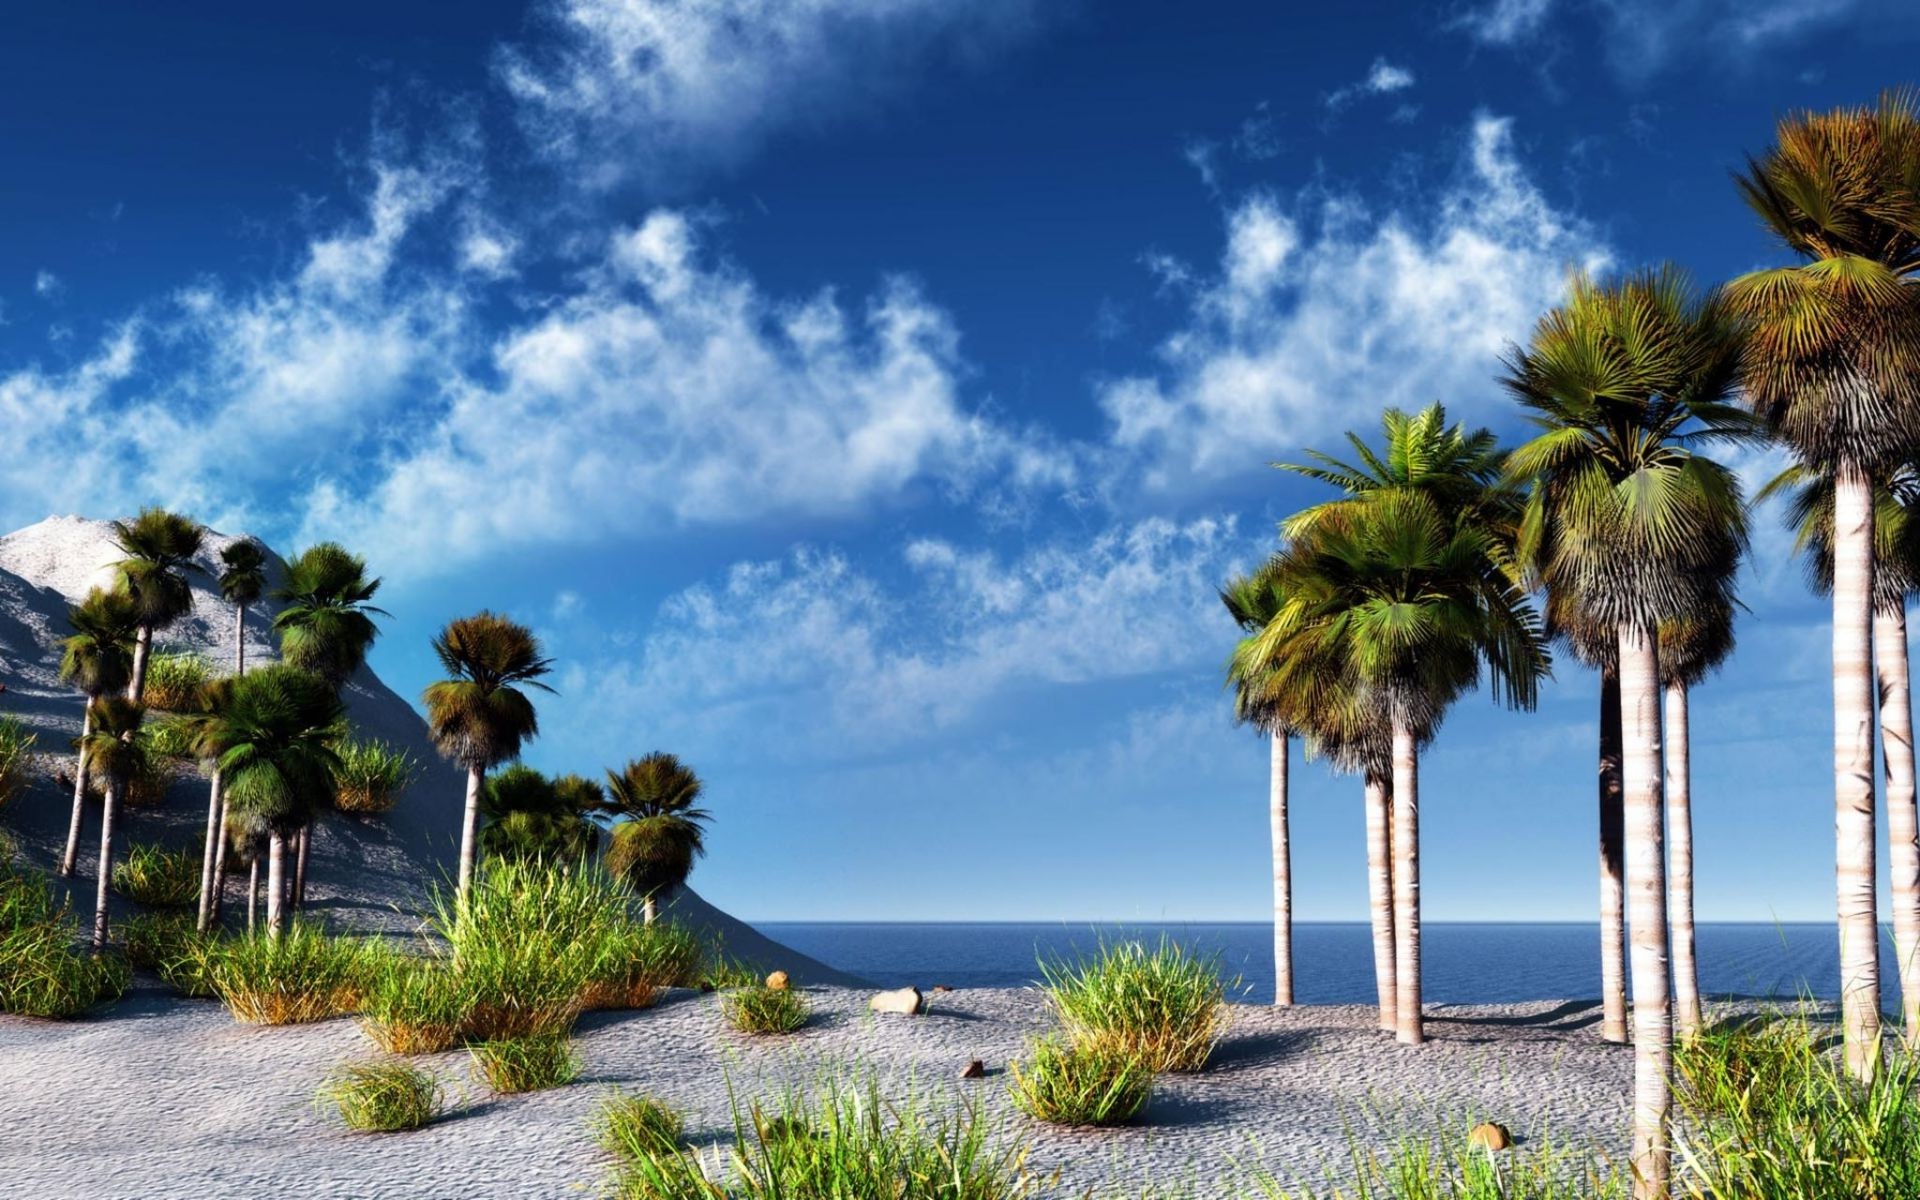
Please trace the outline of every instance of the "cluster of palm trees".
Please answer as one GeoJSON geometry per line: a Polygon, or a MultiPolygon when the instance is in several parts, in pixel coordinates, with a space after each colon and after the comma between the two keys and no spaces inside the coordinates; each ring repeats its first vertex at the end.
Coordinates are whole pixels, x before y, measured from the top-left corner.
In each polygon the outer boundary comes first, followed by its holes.
{"type": "MultiPolygon", "coordinates": [[[[247,611],[268,594],[265,550],[246,538],[222,548],[217,586],[234,611],[233,673],[207,683],[192,710],[170,718],[210,780],[197,926],[204,932],[220,920],[230,847],[250,864],[248,927],[253,927],[262,861],[267,866],[265,925],[276,938],[304,901],[312,826],[335,797],[340,745],[351,735],[341,691],[362,667],[379,633],[373,600],[381,585],[362,558],[331,542],[311,546],[289,562],[272,596],[281,606],[272,620],[280,661],[249,669],[245,656],[247,611]]],[[[488,772],[515,760],[539,727],[530,692],[543,690],[551,666],[531,629],[485,610],[448,623],[432,644],[448,675],[423,694],[431,737],[444,755],[468,773],[457,886],[465,898],[481,847],[479,819],[486,810],[495,843],[508,853],[533,853],[574,861],[596,850],[601,835],[595,814],[614,821],[607,860],[635,884],[652,920],[656,899],[682,885],[704,847],[699,778],[671,755],[652,754],[608,775],[606,788],[573,775],[551,782],[528,767],[513,767],[488,781],[488,772]]],[[[144,764],[145,680],[155,638],[190,613],[207,530],[190,517],[153,507],[111,527],[120,553],[111,587],[95,589],[68,613],[73,632],[62,641],[61,674],[86,696],[68,838],[57,870],[65,877],[76,871],[92,778],[102,783],[93,945],[102,950],[109,940],[109,893],[118,817],[129,783],[144,764]]]]}
{"type": "Polygon", "coordinates": [[[1880,1068],[1874,750],[1883,741],[1896,948],[1906,1037],[1920,1036],[1920,814],[1916,813],[1905,610],[1920,570],[1920,285],[1920,113],[1911,94],[1887,93],[1874,107],[1791,115],[1738,179],[1744,199],[1796,260],[1702,293],[1670,266],[1602,283],[1576,275],[1565,298],[1508,357],[1501,382],[1535,427],[1530,441],[1503,450],[1490,432],[1449,424],[1442,409],[1387,414],[1378,448],[1350,434],[1356,464],[1317,453],[1295,470],[1342,492],[1283,523],[1281,550],[1222,594],[1244,634],[1228,666],[1238,716],[1271,736],[1277,1002],[1291,1002],[1289,846],[1285,790],[1289,738],[1298,737],[1365,782],[1371,905],[1382,1024],[1405,1042],[1421,1041],[1418,763],[1452,702],[1483,679],[1509,705],[1531,707],[1555,644],[1600,675],[1599,809],[1604,1037],[1636,1045],[1633,1159],[1638,1197],[1668,1195],[1671,1046],[1702,1023],[1693,935],[1688,693],[1732,652],[1737,570],[1748,548],[1747,500],[1714,446],[1771,439],[1795,461],[1767,490],[1787,492],[1816,585],[1832,595],[1837,865],[1844,1037],[1848,1065],[1861,1078],[1880,1068]]]}

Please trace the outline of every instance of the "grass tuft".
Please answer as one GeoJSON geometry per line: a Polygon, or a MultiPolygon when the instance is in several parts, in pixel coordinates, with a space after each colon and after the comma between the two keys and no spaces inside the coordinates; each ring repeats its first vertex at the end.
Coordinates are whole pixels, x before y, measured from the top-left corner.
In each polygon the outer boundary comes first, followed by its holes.
{"type": "Polygon", "coordinates": [[[130,982],[130,967],[118,954],[92,956],[76,948],[80,928],[66,907],[59,905],[43,879],[11,865],[0,865],[0,1012],[51,1019],[73,1019],[102,1002],[118,998],[130,982]]]}
{"type": "Polygon", "coordinates": [[[757,983],[751,986],[736,988],[723,994],[721,1002],[726,1019],[736,1030],[752,1035],[771,1035],[791,1033],[805,1025],[810,1015],[810,1009],[803,995],[795,989],[776,989],[757,983]]]}
{"type": "Polygon", "coordinates": [[[170,849],[155,843],[135,843],[130,847],[126,858],[113,868],[112,883],[114,890],[136,902],[155,908],[183,908],[197,903],[201,881],[202,856],[200,851],[186,848],[170,849]]]}
{"type": "Polygon", "coordinates": [[[466,1019],[468,1002],[457,976],[436,958],[410,955],[382,948],[369,954],[360,1014],[362,1028],[380,1048],[394,1055],[435,1054],[455,1047],[466,1019]]]}
{"type": "Polygon", "coordinates": [[[1196,1072],[1204,1067],[1226,1026],[1225,988],[1217,956],[1196,956],[1164,936],[1154,949],[1132,941],[1105,946],[1097,957],[1071,964],[1062,961],[1042,962],[1043,991],[1071,1041],[1077,1046],[1135,1060],[1152,1071],[1196,1072]]]}
{"type": "Polygon", "coordinates": [[[410,753],[380,740],[353,740],[344,743],[337,751],[341,766],[335,773],[335,806],[339,811],[357,814],[377,814],[389,811],[417,772],[418,763],[410,753]]]}
{"type": "Polygon", "coordinates": [[[481,1042],[469,1047],[476,1068],[491,1090],[504,1095],[563,1087],[578,1077],[583,1065],[574,1051],[571,1038],[563,1032],[481,1042]]]}
{"type": "Polygon", "coordinates": [[[632,1094],[616,1089],[604,1098],[596,1110],[593,1121],[596,1144],[622,1162],[638,1162],[654,1152],[679,1150],[684,1142],[684,1119],[675,1109],[652,1097],[632,1094]]]}
{"type": "Polygon", "coordinates": [[[33,773],[34,753],[37,737],[12,716],[0,717],[0,810],[4,810],[26,787],[33,773]]]}
{"type": "Polygon", "coordinates": [[[435,1077],[407,1063],[391,1061],[345,1063],[330,1073],[320,1089],[319,1100],[334,1105],[348,1128],[364,1132],[394,1132],[424,1127],[440,1113],[443,1105],[442,1087],[435,1077]]]}
{"type": "Polygon", "coordinates": [[[141,700],[153,711],[169,713],[189,713],[203,708],[206,688],[213,678],[213,670],[204,658],[190,651],[160,651],[150,655],[141,700]]]}
{"type": "Polygon", "coordinates": [[[237,1020],[248,1024],[281,1025],[312,1022],[352,1013],[362,1000],[370,955],[364,943],[354,939],[332,937],[316,926],[295,920],[281,937],[275,940],[265,930],[210,942],[205,949],[204,969],[212,989],[237,1020]]]}
{"type": "Polygon", "coordinates": [[[716,944],[706,957],[695,981],[700,990],[712,992],[754,987],[762,984],[767,973],[759,965],[740,959],[730,958],[716,944]]]}
{"type": "Polygon", "coordinates": [[[1039,1038],[1031,1044],[1027,1060],[1010,1064],[1010,1097],[1017,1108],[1036,1119],[1053,1124],[1072,1126],[1110,1126],[1124,1123],[1135,1117],[1145,1105],[1152,1091],[1153,1072],[1133,1058],[1097,1048],[1076,1046],[1056,1038],[1039,1038]]]}

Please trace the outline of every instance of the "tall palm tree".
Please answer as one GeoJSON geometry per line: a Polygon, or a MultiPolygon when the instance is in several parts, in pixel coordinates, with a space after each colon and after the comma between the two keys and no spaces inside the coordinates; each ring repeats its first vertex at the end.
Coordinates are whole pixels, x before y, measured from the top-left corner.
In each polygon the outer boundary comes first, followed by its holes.
{"type": "Polygon", "coordinates": [[[63,640],[60,677],[78,687],[87,700],[78,748],[69,832],[57,872],[63,877],[71,877],[77,863],[89,778],[90,759],[87,750],[94,712],[93,701],[124,690],[131,678],[133,649],[139,614],[131,596],[94,588],[80,604],[69,608],[68,617],[74,633],[63,640]]]}
{"type": "Polygon", "coordinates": [[[223,741],[226,729],[222,716],[237,676],[212,680],[202,689],[198,710],[177,717],[186,732],[195,755],[207,765],[209,777],[209,806],[204,839],[201,884],[197,910],[197,930],[207,932],[217,915],[217,897],[223,864],[220,852],[225,844],[226,802],[224,779],[219,760],[226,747],[223,741]]]}
{"type": "Polygon", "coordinates": [[[1664,696],[1664,781],[1669,843],[1668,907],[1671,930],[1675,1037],[1685,1040],[1694,1036],[1704,1025],[1699,985],[1695,921],[1693,827],[1691,812],[1690,691],[1726,661],[1734,647],[1733,605],[1716,602],[1705,611],[1662,623],[1657,632],[1659,667],[1664,696]]]}
{"type": "MultiPolygon", "coordinates": [[[[1228,682],[1235,686],[1235,718],[1262,730],[1269,743],[1269,807],[1274,905],[1275,1006],[1290,1006],[1294,1003],[1290,831],[1288,804],[1289,743],[1294,731],[1286,722],[1277,705],[1263,701],[1257,678],[1242,669],[1242,661],[1238,655],[1228,667],[1228,682]]],[[[1281,597],[1271,583],[1273,576],[1249,575],[1233,579],[1220,591],[1223,602],[1236,623],[1248,636],[1262,629],[1279,610],[1281,597]]]]}
{"type": "MultiPolygon", "coordinates": [[[[1920,810],[1916,810],[1915,761],[1906,604],[1920,589],[1920,522],[1912,512],[1920,500],[1920,460],[1910,459],[1875,474],[1873,502],[1874,562],[1873,599],[1873,652],[1877,681],[1885,779],[1894,946],[1901,989],[1904,1037],[1910,1044],[1920,1040],[1920,810]]],[[[1806,553],[1809,582],[1822,596],[1832,593],[1834,573],[1834,490],[1832,476],[1791,465],[1761,490],[1760,499],[1783,493],[1789,496],[1788,518],[1797,535],[1797,549],[1806,553]]]]}
{"type": "Polygon", "coordinates": [[[458,879],[458,902],[463,904],[470,890],[477,852],[477,836],[484,777],[491,768],[517,757],[524,742],[538,735],[538,720],[531,700],[523,689],[553,690],[539,680],[551,671],[551,661],[542,655],[538,640],[528,628],[490,611],[449,621],[432,645],[450,678],[430,684],[423,696],[431,733],[441,753],[468,772],[458,879]]]}
{"type": "Polygon", "coordinates": [[[1391,736],[1396,1035],[1404,1043],[1422,1042],[1419,886],[1419,747],[1457,697],[1479,680],[1483,663],[1494,695],[1521,707],[1532,706],[1549,665],[1540,622],[1507,570],[1501,539],[1476,518],[1477,503],[1445,508],[1423,489],[1383,489],[1317,521],[1310,536],[1299,537],[1280,555],[1276,569],[1286,576],[1287,603],[1247,647],[1266,662],[1273,685],[1284,689],[1290,680],[1314,676],[1344,678],[1344,689],[1382,713],[1391,736]]]}
{"type": "Polygon", "coordinates": [[[194,561],[204,542],[205,528],[189,517],[156,508],[147,508],[131,521],[112,521],[116,547],[127,557],[114,564],[118,574],[118,587],[137,602],[140,616],[127,698],[138,701],[143,698],[147,666],[155,633],[168,627],[191,610],[194,596],[187,577],[202,570],[194,561]]]}
{"type": "MultiPolygon", "coordinates": [[[[283,662],[319,675],[338,691],[361,668],[379,631],[372,617],[388,615],[370,603],[383,580],[367,576],[365,559],[332,542],[321,542],[305,550],[287,564],[284,582],[273,594],[285,604],[274,620],[283,662]]],[[[312,830],[304,825],[294,834],[295,864],[292,886],[296,905],[303,905],[312,830]]]]}
{"type": "Polygon", "coordinates": [[[118,809],[129,779],[140,765],[141,754],[134,740],[145,715],[140,705],[119,695],[103,695],[92,702],[92,722],[83,742],[84,751],[105,781],[96,887],[96,906],[91,943],[96,952],[104,951],[109,935],[109,895],[118,809]]]}
{"type": "Polygon", "coordinates": [[[658,901],[684,886],[696,859],[704,853],[704,829],[710,814],[697,806],[703,786],[697,775],[672,754],[655,752],[630,762],[619,772],[607,771],[604,811],[615,818],[606,859],[610,871],[626,879],[642,897],[646,922],[652,923],[658,915],[658,901]]]}
{"type": "Polygon", "coordinates": [[[1717,295],[1698,296],[1679,271],[1665,267],[1605,287],[1576,275],[1566,301],[1539,321],[1528,346],[1511,354],[1505,383],[1541,431],[1508,457],[1512,477],[1532,482],[1519,546],[1522,562],[1586,626],[1614,628],[1622,712],[1622,778],[1636,1068],[1633,1149],[1636,1196],[1668,1195],[1672,1015],[1662,769],[1659,631],[1664,622],[1695,620],[1731,602],[1733,575],[1746,541],[1745,508],[1733,473],[1690,448],[1706,437],[1750,437],[1754,426],[1729,404],[1741,345],[1738,326],[1717,295]]]}
{"type": "Polygon", "coordinates": [[[268,838],[267,922],[271,935],[278,937],[286,927],[286,849],[289,836],[310,821],[313,812],[331,800],[338,760],[334,750],[343,728],[344,710],[336,690],[318,676],[288,665],[276,664],[256,670],[234,681],[202,741],[216,750],[230,810],[254,828],[264,828],[268,838]]]}
{"type": "MultiPolygon", "coordinates": [[[[1474,526],[1487,536],[1488,561],[1499,564],[1510,556],[1520,510],[1520,494],[1502,479],[1502,452],[1492,431],[1448,423],[1445,407],[1437,403],[1411,414],[1390,407],[1382,416],[1382,440],[1377,451],[1355,433],[1345,435],[1358,460],[1354,464],[1311,449],[1308,464],[1275,464],[1282,469],[1341,488],[1343,497],[1302,510],[1282,524],[1283,534],[1297,542],[1312,538],[1330,522],[1346,520],[1383,498],[1419,494],[1459,524],[1474,526]]],[[[1417,826],[1397,819],[1402,798],[1396,792],[1390,699],[1371,682],[1336,672],[1331,676],[1310,662],[1303,667],[1319,691],[1313,701],[1301,701],[1297,678],[1293,703],[1304,706],[1303,720],[1314,727],[1315,741],[1364,778],[1368,822],[1370,896],[1374,907],[1375,962],[1384,1026],[1399,1033],[1405,1024],[1419,1025],[1417,826]],[[1396,862],[1403,853],[1416,859],[1403,873],[1396,862]],[[1403,994],[1412,1011],[1411,1021],[1402,1021],[1403,994]],[[1409,962],[1401,951],[1410,945],[1417,952],[1409,962]]],[[[1433,738],[1438,727],[1407,711],[1412,758],[1433,738]]]]}
{"type": "Polygon", "coordinates": [[[482,798],[481,854],[488,858],[540,859],[558,864],[576,864],[590,858],[598,848],[599,828],[587,815],[599,807],[604,797],[598,785],[578,775],[551,779],[532,767],[516,763],[488,777],[482,798]]]}
{"type": "Polygon", "coordinates": [[[1864,1080],[1878,1068],[1879,980],[1875,847],[1872,631],[1874,581],[1872,474],[1900,457],[1920,425],[1920,135],[1920,116],[1910,93],[1886,93],[1875,107],[1793,114],[1779,122],[1774,145],[1750,163],[1738,182],[1748,205],[1800,263],[1749,273],[1728,287],[1752,327],[1742,370],[1743,393],[1753,410],[1804,465],[1834,479],[1833,665],[1836,870],[1844,1042],[1849,1069],[1864,1080]]]}
{"type": "Polygon", "coordinates": [[[262,545],[250,538],[244,538],[230,544],[221,551],[222,570],[218,582],[222,595],[235,609],[234,636],[234,676],[245,674],[245,623],[248,609],[261,598],[265,587],[265,557],[262,545]]]}

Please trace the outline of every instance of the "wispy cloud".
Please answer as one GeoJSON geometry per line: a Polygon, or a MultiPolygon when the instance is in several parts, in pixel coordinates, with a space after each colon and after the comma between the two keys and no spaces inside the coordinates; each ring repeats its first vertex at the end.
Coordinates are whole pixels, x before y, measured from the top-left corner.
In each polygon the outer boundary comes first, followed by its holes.
{"type": "Polygon", "coordinates": [[[1356,82],[1337,89],[1325,97],[1324,104],[1329,112],[1338,113],[1364,97],[1386,95],[1407,90],[1415,85],[1416,80],[1411,70],[1391,63],[1383,58],[1376,58],[1365,77],[1356,82]]]}
{"type": "Polygon", "coordinates": [[[1132,457],[1148,485],[1162,487],[1240,472],[1372,417],[1383,404],[1418,405],[1440,397],[1466,412],[1493,407],[1499,354],[1562,294],[1567,267],[1603,263],[1608,253],[1594,230],[1550,204],[1518,163],[1508,120],[1482,116],[1470,129],[1459,174],[1427,210],[1375,213],[1354,197],[1314,191],[1288,203],[1268,194],[1246,198],[1226,213],[1226,244],[1217,268],[1204,278],[1175,277],[1192,288],[1188,318],[1160,345],[1161,372],[1111,381],[1099,393],[1115,446],[1132,457]]]}
{"type": "Polygon", "coordinates": [[[50,299],[58,297],[63,290],[63,283],[55,273],[43,268],[36,272],[33,285],[34,293],[43,298],[50,299]]]}
{"type": "Polygon", "coordinates": [[[605,186],[636,177],[657,182],[705,168],[732,165],[769,135],[857,112],[898,91],[931,63],[995,54],[1033,29],[1042,7],[1030,0],[542,0],[534,23],[546,36],[538,42],[507,47],[498,54],[497,74],[516,101],[532,142],[541,152],[563,160],[586,181],[605,186]]]}

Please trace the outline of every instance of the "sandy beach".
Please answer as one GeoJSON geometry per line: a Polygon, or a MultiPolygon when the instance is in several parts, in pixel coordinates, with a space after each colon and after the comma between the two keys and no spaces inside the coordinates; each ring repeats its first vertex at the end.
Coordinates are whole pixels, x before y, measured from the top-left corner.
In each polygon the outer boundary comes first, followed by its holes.
{"type": "Polygon", "coordinates": [[[1375,1029],[1371,1007],[1233,1008],[1234,1022],[1207,1073],[1163,1077],[1149,1109],[1134,1126],[1098,1132],[1049,1129],[1023,1119],[1006,1100],[1004,1064],[1049,1024],[1034,990],[967,990],[934,995],[931,1013],[917,1018],[871,1016],[865,990],[809,989],[815,1019],[792,1037],[752,1040],[725,1029],[715,997],[677,990],[649,1012],[589,1014],[578,1026],[584,1079],[558,1091],[497,1098],[471,1080],[464,1051],[421,1060],[450,1084],[459,1113],[422,1130],[396,1135],[352,1135],[312,1104],[313,1090],[331,1066],[373,1049],[350,1019],[282,1029],[238,1026],[221,1007],[142,987],[96,1018],[63,1024],[0,1016],[0,1107],[10,1134],[0,1148],[0,1173],[10,1195],[67,1200],[198,1200],[278,1194],[333,1198],[563,1197],[597,1195],[608,1164],[589,1138],[588,1119],[599,1097],[612,1085],[653,1093],[685,1111],[694,1141],[712,1146],[731,1136],[728,1085],[744,1098],[778,1094],[785,1086],[873,1072],[891,1097],[917,1089],[946,1103],[975,1097],[1008,1135],[1029,1138],[1035,1170],[1060,1176],[1045,1195],[1138,1195],[1142,1185],[1207,1184],[1249,1163],[1288,1177],[1317,1178],[1346,1159],[1349,1135],[1385,1144],[1388,1135],[1491,1119],[1508,1123],[1522,1144],[1543,1138],[1616,1152],[1626,1126],[1632,1052],[1598,1040],[1596,1005],[1582,1002],[1435,1009],[1427,1047],[1401,1047],[1375,1029]],[[962,1082],[957,1073],[973,1057],[988,1063],[988,1079],[962,1082]]]}

